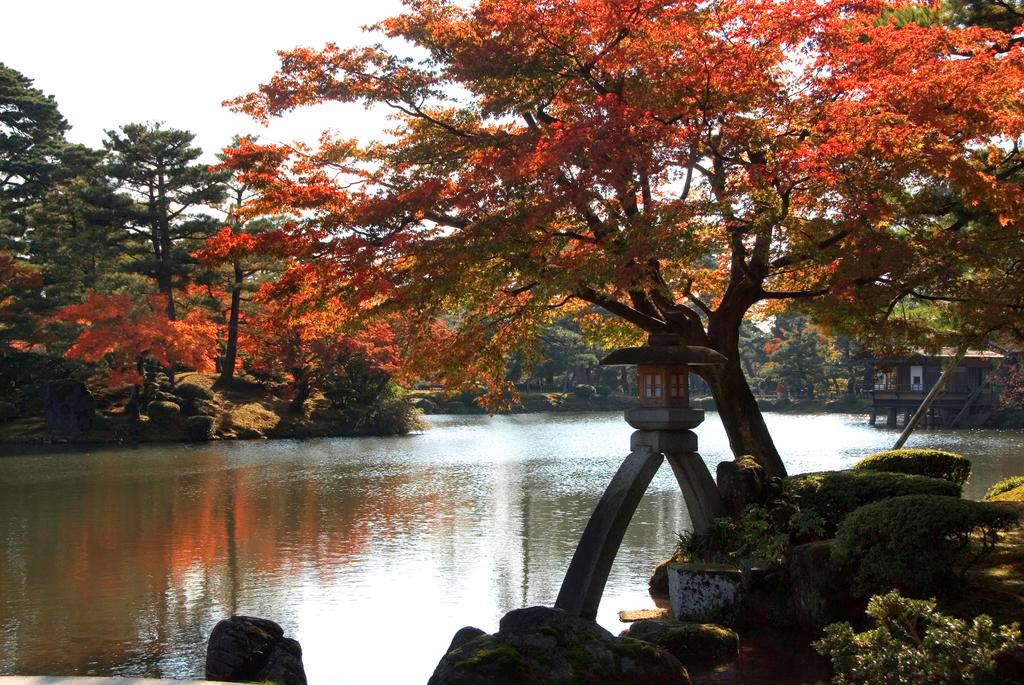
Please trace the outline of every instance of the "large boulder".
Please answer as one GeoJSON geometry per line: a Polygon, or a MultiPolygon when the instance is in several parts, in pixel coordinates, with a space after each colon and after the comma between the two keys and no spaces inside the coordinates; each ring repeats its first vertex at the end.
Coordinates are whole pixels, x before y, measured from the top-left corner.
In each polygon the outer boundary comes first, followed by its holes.
{"type": "Polygon", "coordinates": [[[665,650],[649,643],[629,638],[618,638],[592,621],[572,616],[561,610],[544,607],[531,607],[510,612],[500,621],[498,633],[488,635],[467,627],[458,632],[449,651],[440,661],[427,685],[568,685],[681,685],[690,683],[686,670],[678,660],[665,650]]]}
{"type": "Polygon", "coordinates": [[[716,481],[727,512],[732,516],[739,516],[747,506],[763,502],[768,481],[767,475],[764,468],[751,456],[742,456],[732,461],[724,461],[719,463],[716,470],[716,481]]]}
{"type": "Polygon", "coordinates": [[[678,659],[685,667],[715,665],[729,662],[738,655],[739,636],[730,629],[714,624],[684,623],[672,620],[646,619],[632,622],[627,630],[622,632],[621,636],[635,639],[654,644],[665,649],[678,659]]]}
{"type": "Polygon", "coordinates": [[[850,575],[847,569],[832,557],[833,539],[794,546],[789,553],[787,565],[790,586],[789,595],[794,626],[808,633],[816,633],[831,623],[859,616],[864,606],[853,597],[850,590],[850,575]]]}
{"type": "Polygon", "coordinates": [[[205,679],[215,681],[276,683],[283,685],[306,685],[306,678],[302,662],[302,650],[297,640],[284,637],[283,629],[275,622],[265,619],[243,616],[233,616],[217,623],[210,636],[206,653],[205,679]]]}
{"type": "Polygon", "coordinates": [[[96,403],[93,396],[83,383],[69,379],[54,381],[46,384],[42,390],[42,399],[45,419],[50,430],[60,435],[73,436],[89,431],[92,426],[93,417],[96,410],[96,403]]]}

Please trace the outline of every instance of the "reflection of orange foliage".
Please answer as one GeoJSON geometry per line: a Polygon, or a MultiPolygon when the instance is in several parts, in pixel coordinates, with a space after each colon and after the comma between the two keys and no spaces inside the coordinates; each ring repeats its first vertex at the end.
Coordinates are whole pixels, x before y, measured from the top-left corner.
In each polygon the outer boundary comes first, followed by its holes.
{"type": "MultiPolygon", "coordinates": [[[[104,592],[103,583],[121,579],[110,567],[129,565],[135,577],[150,579],[164,578],[166,586],[177,586],[190,571],[222,569],[231,554],[237,554],[239,568],[273,576],[300,571],[312,564],[325,569],[331,564],[346,563],[365,551],[372,537],[387,537],[409,527],[412,521],[449,504],[447,499],[417,488],[413,496],[407,496],[411,479],[403,475],[389,476],[384,483],[374,482],[380,489],[378,498],[363,497],[365,482],[357,482],[341,493],[314,479],[281,483],[285,475],[261,469],[213,470],[196,474],[182,474],[140,488],[118,476],[108,477],[82,495],[79,514],[61,524],[70,563],[62,567],[60,585],[86,592],[104,592]],[[274,479],[276,486],[268,489],[264,481],[274,479]]],[[[122,591],[117,587],[109,587],[112,594],[122,591]]]]}
{"type": "MultiPolygon", "coordinates": [[[[366,474],[347,472],[343,478],[296,476],[293,462],[234,468],[217,455],[154,472],[152,460],[132,454],[115,467],[101,457],[79,477],[60,481],[28,482],[5,503],[18,515],[0,518],[0,536],[15,541],[13,554],[0,554],[0,606],[22,606],[25,594],[46,597],[19,618],[12,644],[32,647],[18,651],[17,673],[81,673],[84,663],[109,672],[138,661],[142,653],[167,654],[172,633],[179,639],[185,626],[208,627],[228,613],[245,610],[256,586],[260,602],[278,603],[306,574],[313,573],[328,581],[338,570],[427,521],[451,521],[456,498],[444,495],[439,476],[427,475],[430,487],[402,472],[366,474]]],[[[145,662],[149,673],[160,673],[160,664],[145,662]]]]}

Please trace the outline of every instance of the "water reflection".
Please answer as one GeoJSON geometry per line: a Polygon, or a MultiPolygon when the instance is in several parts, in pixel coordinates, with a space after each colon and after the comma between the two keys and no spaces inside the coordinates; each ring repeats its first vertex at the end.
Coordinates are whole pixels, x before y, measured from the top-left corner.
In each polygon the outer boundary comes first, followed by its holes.
{"type": "MultiPolygon", "coordinates": [[[[63,454],[19,454],[0,461],[0,674],[108,674],[180,677],[201,676],[206,637],[217,620],[234,612],[274,618],[302,642],[310,682],[423,682],[457,628],[470,623],[491,631],[503,613],[518,606],[553,602],[567,562],[590,512],[625,453],[630,430],[616,414],[500,417],[436,417],[432,431],[406,438],[157,446],[63,454]]],[[[628,532],[610,580],[598,620],[616,631],[616,611],[650,605],[645,591],[648,569],[674,545],[674,533],[689,526],[682,500],[668,468],[657,475],[628,532]]],[[[792,471],[838,468],[891,443],[892,433],[869,429],[853,418],[769,416],[770,426],[792,471]]],[[[995,479],[1024,471],[1024,435],[989,431],[923,434],[914,439],[966,452],[976,463],[969,494],[977,496],[995,479]]],[[[710,464],[728,457],[725,435],[712,418],[699,429],[702,451],[710,464]]]]}

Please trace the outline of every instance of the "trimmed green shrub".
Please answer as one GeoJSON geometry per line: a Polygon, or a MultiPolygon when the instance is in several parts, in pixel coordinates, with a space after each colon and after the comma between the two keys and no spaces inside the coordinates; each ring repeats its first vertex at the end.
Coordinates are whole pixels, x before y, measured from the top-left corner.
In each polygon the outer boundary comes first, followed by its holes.
{"type": "Polygon", "coordinates": [[[156,400],[151,402],[147,406],[147,414],[151,420],[158,422],[166,422],[173,421],[180,417],[181,413],[180,406],[173,402],[156,400]]]}
{"type": "Polygon", "coordinates": [[[866,457],[853,466],[853,470],[912,474],[939,478],[963,485],[969,479],[972,467],[970,461],[959,454],[931,449],[900,449],[880,452],[866,457]]]}
{"type": "Polygon", "coordinates": [[[198,404],[202,401],[212,400],[214,395],[211,391],[197,384],[185,382],[177,385],[174,391],[175,395],[183,401],[198,404]]]}
{"type": "Polygon", "coordinates": [[[610,397],[613,393],[613,388],[608,385],[600,385],[596,386],[596,395],[602,398],[606,398],[610,397]]]}
{"type": "Polygon", "coordinates": [[[860,597],[895,588],[908,595],[923,596],[953,584],[973,562],[993,549],[1000,532],[1017,521],[1017,514],[999,506],[952,497],[929,495],[911,495],[888,499],[863,506],[847,516],[838,527],[832,558],[854,567],[853,590],[860,597]]]}
{"type": "Polygon", "coordinates": [[[996,496],[1015,489],[1024,485],[1024,475],[1019,476],[1012,476],[999,481],[989,488],[984,497],[986,501],[996,496]]]}
{"type": "Polygon", "coordinates": [[[199,415],[190,417],[185,421],[184,434],[184,438],[189,441],[203,441],[212,440],[215,436],[215,419],[210,416],[199,415]]]}
{"type": "Polygon", "coordinates": [[[1002,651],[1022,646],[1020,627],[1016,624],[996,629],[988,615],[978,616],[970,623],[936,612],[935,601],[908,599],[894,591],[886,594],[873,596],[868,603],[867,614],[874,620],[876,628],[856,634],[849,623],[837,623],[826,627],[824,637],[813,644],[818,652],[832,661],[834,676],[832,682],[837,685],[860,683],[875,685],[910,683],[925,685],[967,685],[994,682],[997,655],[1002,651]]]}
{"type": "Polygon", "coordinates": [[[801,510],[816,512],[824,521],[824,534],[831,537],[845,517],[860,507],[873,502],[906,495],[939,495],[957,497],[961,496],[961,485],[946,480],[906,474],[865,471],[836,471],[801,474],[784,479],[784,489],[798,496],[801,510]]]}

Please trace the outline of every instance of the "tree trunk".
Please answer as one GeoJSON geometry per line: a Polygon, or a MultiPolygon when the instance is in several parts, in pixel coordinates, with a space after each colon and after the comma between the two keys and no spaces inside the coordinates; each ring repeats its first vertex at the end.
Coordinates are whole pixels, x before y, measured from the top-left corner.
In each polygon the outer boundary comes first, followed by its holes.
{"type": "Polygon", "coordinates": [[[758,298],[760,294],[741,281],[739,285],[731,285],[717,310],[709,317],[705,335],[688,336],[691,344],[701,344],[698,339],[703,336],[708,346],[725,356],[728,361],[723,366],[699,366],[695,368],[707,382],[735,458],[749,454],[763,467],[769,477],[785,477],[787,472],[764,420],[760,409],[743,372],[739,350],[739,333],[745,313],[758,298]]]}
{"type": "Polygon", "coordinates": [[[719,349],[729,360],[723,367],[700,367],[700,374],[709,385],[722,424],[726,431],[732,452],[735,456],[750,455],[764,467],[769,477],[785,477],[787,472],[766,425],[759,407],[742,371],[737,350],[726,351],[719,349]]]}
{"type": "Polygon", "coordinates": [[[304,414],[304,405],[311,392],[310,383],[306,378],[297,379],[297,388],[296,395],[290,404],[290,409],[293,414],[300,415],[304,414]]]}
{"type": "Polygon", "coordinates": [[[234,267],[235,279],[231,294],[231,307],[229,316],[226,347],[220,375],[219,382],[226,385],[232,381],[235,371],[237,356],[237,347],[241,292],[243,276],[239,263],[235,262],[234,267]]]}

